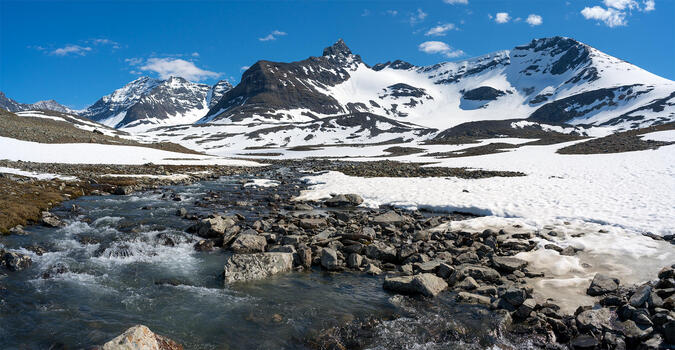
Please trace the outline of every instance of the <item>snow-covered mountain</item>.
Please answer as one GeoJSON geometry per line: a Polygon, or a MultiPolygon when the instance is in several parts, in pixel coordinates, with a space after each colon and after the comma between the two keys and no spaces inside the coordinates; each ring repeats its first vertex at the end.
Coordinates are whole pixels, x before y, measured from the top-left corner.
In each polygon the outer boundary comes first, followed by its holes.
{"type": "Polygon", "coordinates": [[[4,109],[11,112],[16,112],[34,110],[41,110],[54,111],[64,113],[73,113],[74,111],[67,107],[60,104],[53,100],[49,100],[39,101],[32,104],[28,104],[20,103],[12,99],[7,97],[3,92],[0,92],[0,108],[4,109]]]}
{"type": "Polygon", "coordinates": [[[233,86],[226,81],[220,81],[213,86],[191,82],[179,77],[174,77],[164,80],[159,80],[142,76],[110,94],[103,97],[87,109],[80,111],[80,115],[109,126],[119,128],[140,128],[163,125],[190,124],[205,116],[211,105],[233,86]]]}
{"type": "Polygon", "coordinates": [[[536,121],[611,127],[615,129],[635,128],[675,120],[675,82],[659,77],[629,63],[608,55],[573,39],[560,37],[533,40],[526,45],[458,62],[447,62],[421,68],[400,60],[370,67],[351,51],[342,40],[325,49],[322,56],[291,63],[259,61],[244,73],[240,83],[223,96],[198,123],[305,122],[325,117],[361,112],[370,113],[431,128],[446,129],[462,123],[482,120],[529,119],[536,121]]]}

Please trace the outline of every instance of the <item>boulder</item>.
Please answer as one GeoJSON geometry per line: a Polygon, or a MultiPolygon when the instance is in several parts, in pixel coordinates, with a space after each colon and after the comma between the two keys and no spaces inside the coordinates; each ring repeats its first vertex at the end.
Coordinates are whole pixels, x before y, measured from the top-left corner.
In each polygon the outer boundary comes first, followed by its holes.
{"type": "Polygon", "coordinates": [[[41,221],[42,225],[49,227],[59,227],[64,226],[63,222],[55,215],[47,211],[42,211],[41,214],[41,221]]]}
{"type": "Polygon", "coordinates": [[[299,226],[305,229],[318,229],[327,225],[327,222],[325,218],[304,218],[299,221],[299,226]]]}
{"type": "Polygon", "coordinates": [[[330,248],[323,248],[321,251],[321,266],[327,270],[336,270],[339,266],[338,258],[337,253],[334,249],[330,248]]]}
{"type": "Polygon", "coordinates": [[[634,307],[640,307],[646,303],[649,299],[650,295],[652,291],[652,286],[645,284],[637,288],[637,289],[629,299],[629,303],[634,307]]]}
{"type": "Polygon", "coordinates": [[[367,258],[375,259],[387,262],[396,262],[397,258],[397,253],[395,248],[383,242],[378,241],[366,246],[365,250],[367,258]]]}
{"type": "Polygon", "coordinates": [[[593,279],[586,293],[591,296],[598,296],[617,291],[619,284],[619,279],[610,277],[603,274],[597,273],[593,279]]]}
{"type": "Polygon", "coordinates": [[[258,280],[265,279],[276,274],[291,271],[293,267],[293,253],[257,253],[255,254],[235,254],[228,257],[225,264],[223,276],[226,283],[230,283],[242,281],[258,280]]]}
{"type": "Polygon", "coordinates": [[[503,271],[509,273],[513,272],[517,270],[521,270],[527,266],[528,262],[524,260],[512,257],[495,256],[492,260],[494,265],[498,270],[503,271]]]}
{"type": "Polygon", "coordinates": [[[362,197],[356,194],[339,194],[329,199],[324,202],[327,206],[332,207],[340,207],[353,206],[357,206],[363,203],[362,197]]]}
{"type": "Polygon", "coordinates": [[[491,299],[489,297],[471,293],[465,292],[459,292],[457,295],[457,300],[463,302],[477,304],[481,304],[488,305],[491,303],[491,299]]]}
{"type": "Polygon", "coordinates": [[[310,268],[312,264],[312,249],[306,246],[302,246],[297,249],[298,258],[299,260],[299,264],[305,268],[310,268]]]}
{"type": "Polygon", "coordinates": [[[383,286],[384,289],[403,294],[422,295],[430,297],[434,297],[448,287],[447,283],[442,279],[432,274],[426,273],[413,276],[389,277],[385,278],[383,286]]]}
{"type": "Polygon", "coordinates": [[[214,215],[201,220],[189,228],[188,231],[204,238],[216,238],[223,237],[227,244],[233,238],[234,234],[226,236],[226,233],[233,231],[231,228],[235,226],[235,222],[232,218],[228,218],[217,215],[214,215]]]}
{"type": "Polygon", "coordinates": [[[148,328],[142,325],[138,325],[128,329],[122,334],[106,343],[100,348],[103,350],[183,350],[183,346],[169,339],[154,333],[148,328]]]}
{"type": "Polygon", "coordinates": [[[373,223],[383,226],[392,225],[396,225],[401,224],[405,222],[405,217],[402,216],[393,211],[389,211],[385,213],[377,216],[373,218],[373,223]]]}
{"type": "Polygon", "coordinates": [[[361,265],[363,261],[363,257],[360,255],[356,253],[352,253],[348,256],[347,263],[348,267],[353,268],[359,268],[361,265]]]}
{"type": "Polygon", "coordinates": [[[247,234],[239,234],[235,240],[231,243],[230,249],[236,253],[255,253],[264,252],[265,248],[267,244],[265,237],[257,235],[247,234]]]}
{"type": "Polygon", "coordinates": [[[594,309],[584,311],[580,313],[576,316],[576,322],[578,327],[580,331],[586,331],[601,332],[605,328],[611,328],[610,319],[612,314],[609,310],[604,308],[594,309]]]}
{"type": "Polygon", "coordinates": [[[481,266],[477,265],[469,265],[465,264],[458,267],[458,273],[465,276],[470,276],[477,280],[485,281],[495,283],[499,281],[501,276],[497,271],[491,268],[481,266]]]}
{"type": "Polygon", "coordinates": [[[460,282],[456,284],[456,287],[465,290],[474,290],[480,287],[479,284],[471,277],[469,276],[465,278],[460,282]]]}
{"type": "Polygon", "coordinates": [[[12,252],[0,250],[0,265],[5,267],[11,271],[19,271],[24,269],[30,266],[33,260],[28,255],[16,252],[12,252]]]}

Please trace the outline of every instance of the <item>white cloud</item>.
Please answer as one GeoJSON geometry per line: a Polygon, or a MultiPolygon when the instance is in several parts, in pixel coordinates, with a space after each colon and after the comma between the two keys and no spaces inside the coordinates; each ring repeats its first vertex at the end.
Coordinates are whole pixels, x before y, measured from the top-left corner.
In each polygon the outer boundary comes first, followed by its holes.
{"type": "Polygon", "coordinates": [[[194,52],[190,55],[193,57],[198,57],[201,55],[197,52],[194,52]]]}
{"type": "Polygon", "coordinates": [[[249,69],[251,67],[249,66],[245,66],[247,65],[243,66],[239,69],[242,71],[245,71],[249,69]]]}
{"type": "Polygon", "coordinates": [[[417,11],[410,16],[409,20],[411,24],[415,24],[423,21],[427,17],[427,13],[426,13],[422,10],[418,8],[417,11]]]}
{"type": "Polygon", "coordinates": [[[91,51],[93,49],[90,47],[85,47],[77,45],[71,45],[69,44],[64,47],[60,48],[58,48],[50,52],[50,54],[60,56],[65,56],[71,54],[84,56],[87,52],[91,51]]]}
{"type": "Polygon", "coordinates": [[[495,21],[498,23],[507,23],[511,18],[507,12],[500,12],[495,15],[495,21]]]}
{"type": "Polygon", "coordinates": [[[397,10],[388,10],[387,9],[386,14],[393,16],[395,16],[399,13],[398,12],[397,10]]]}
{"type": "Polygon", "coordinates": [[[442,0],[446,3],[451,4],[461,4],[465,5],[468,4],[468,0],[442,0]]]}
{"type": "Polygon", "coordinates": [[[454,24],[450,23],[445,23],[447,24],[441,24],[437,26],[433,27],[426,32],[425,36],[445,36],[447,31],[452,30],[456,28],[454,24]]]}
{"type": "Polygon", "coordinates": [[[542,24],[543,22],[542,16],[534,14],[531,14],[527,17],[526,22],[532,26],[537,26],[542,24]]]}
{"type": "Polygon", "coordinates": [[[655,10],[655,1],[653,0],[645,0],[644,3],[644,11],[647,12],[655,10]]]}
{"type": "Polygon", "coordinates": [[[370,15],[370,11],[368,9],[364,9],[362,13],[361,12],[361,16],[365,17],[370,15]]]}
{"type": "Polygon", "coordinates": [[[635,0],[603,0],[603,4],[607,7],[605,8],[600,6],[586,7],[580,12],[586,19],[599,21],[611,28],[619,26],[623,26],[627,25],[627,17],[633,14],[632,10],[648,12],[655,10],[655,0],[643,0],[642,6],[635,0]]]}
{"type": "Polygon", "coordinates": [[[88,42],[93,44],[96,45],[108,45],[112,47],[114,49],[118,49],[120,48],[120,44],[116,42],[106,38],[99,38],[97,39],[89,40],[88,42]]]}
{"type": "Polygon", "coordinates": [[[282,31],[276,30],[275,30],[271,32],[271,33],[264,37],[260,38],[259,37],[259,41],[263,41],[263,42],[267,41],[271,41],[276,40],[279,36],[283,36],[287,35],[287,33],[282,31]]]}
{"type": "Polygon", "coordinates": [[[608,8],[606,9],[599,6],[595,6],[591,8],[587,7],[582,10],[581,13],[586,19],[592,19],[596,20],[601,21],[606,25],[611,28],[619,26],[624,26],[628,23],[625,19],[625,12],[619,11],[613,8],[608,8]]]}
{"type": "MultiPolygon", "coordinates": [[[[166,79],[172,76],[182,77],[191,81],[198,81],[209,78],[216,78],[222,75],[221,73],[213,72],[198,68],[193,62],[186,61],[182,59],[166,58],[148,58],[143,65],[137,68],[143,71],[149,71],[157,73],[161,79],[166,79]]],[[[130,64],[134,65],[132,59],[128,59],[130,64]]]]}
{"type": "Polygon", "coordinates": [[[428,41],[421,43],[418,47],[420,51],[430,54],[441,54],[449,58],[454,58],[462,56],[464,53],[462,50],[454,49],[445,43],[440,41],[428,41]]]}
{"type": "Polygon", "coordinates": [[[603,2],[607,8],[614,8],[618,10],[631,9],[636,8],[638,7],[638,3],[634,0],[604,0],[603,2]]]}
{"type": "Polygon", "coordinates": [[[132,66],[136,66],[141,64],[143,63],[143,59],[141,58],[128,58],[124,60],[127,63],[132,66]]]}

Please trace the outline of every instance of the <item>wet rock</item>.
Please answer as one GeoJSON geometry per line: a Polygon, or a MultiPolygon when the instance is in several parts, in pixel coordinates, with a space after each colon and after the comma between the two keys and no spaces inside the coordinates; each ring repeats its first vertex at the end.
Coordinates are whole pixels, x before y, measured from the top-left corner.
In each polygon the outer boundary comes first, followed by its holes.
{"type": "Polygon", "coordinates": [[[28,234],[21,225],[17,225],[9,230],[10,235],[11,234],[20,235],[26,235],[28,234]]]}
{"type": "Polygon", "coordinates": [[[332,207],[358,206],[363,203],[362,197],[356,194],[339,194],[329,199],[324,202],[327,206],[332,207]]]}
{"type": "Polygon", "coordinates": [[[593,279],[587,291],[587,294],[593,296],[598,296],[614,292],[618,289],[619,283],[619,279],[610,277],[603,274],[597,273],[593,279]]]}
{"type": "Polygon", "coordinates": [[[265,248],[267,244],[265,237],[257,235],[249,234],[239,234],[235,240],[232,243],[230,247],[231,250],[236,253],[257,253],[264,252],[265,248]]]}
{"type": "Polygon", "coordinates": [[[509,273],[517,270],[521,270],[527,266],[528,262],[524,260],[512,257],[495,256],[492,260],[497,270],[503,271],[509,273]]]}
{"type": "Polygon", "coordinates": [[[63,222],[55,215],[47,211],[43,211],[41,214],[41,219],[40,221],[42,225],[49,227],[59,227],[64,226],[63,222]]]}
{"type": "Polygon", "coordinates": [[[438,267],[437,271],[436,272],[438,276],[442,278],[447,279],[451,277],[455,271],[454,267],[447,263],[441,263],[438,267]]]}
{"type": "Polygon", "coordinates": [[[100,348],[103,350],[183,350],[183,346],[169,339],[154,333],[148,328],[142,325],[138,325],[128,329],[122,334],[106,343],[100,348]]]}
{"type": "Polygon", "coordinates": [[[402,216],[393,211],[389,211],[379,215],[373,218],[373,223],[383,226],[390,225],[394,225],[401,224],[405,222],[405,217],[402,216]]]}
{"type": "Polygon", "coordinates": [[[652,287],[648,284],[644,284],[638,288],[630,298],[628,303],[634,307],[640,307],[646,303],[649,299],[650,295],[652,291],[652,287]]]}
{"type": "Polygon", "coordinates": [[[629,341],[631,343],[637,343],[646,339],[653,332],[653,328],[645,326],[639,326],[633,320],[628,320],[621,323],[621,328],[624,335],[629,341]]]}
{"type": "Polygon", "coordinates": [[[665,336],[665,341],[670,344],[675,344],[675,321],[671,320],[663,325],[663,333],[665,336]]]}
{"type": "Polygon", "coordinates": [[[529,298],[524,301],[518,308],[514,313],[515,316],[522,319],[529,317],[530,315],[537,305],[535,300],[531,298],[529,298]]]}
{"type": "Polygon", "coordinates": [[[605,328],[610,328],[610,324],[611,312],[607,309],[602,308],[598,309],[587,310],[582,312],[578,314],[576,318],[577,326],[581,331],[594,331],[596,332],[601,331],[605,328]]]}
{"type": "Polygon", "coordinates": [[[134,190],[132,186],[117,186],[112,193],[115,195],[128,195],[132,194],[134,190]]]}
{"type": "Polygon", "coordinates": [[[414,263],[413,266],[414,270],[419,272],[422,273],[435,273],[435,272],[438,268],[442,262],[437,260],[433,260],[433,261],[424,262],[420,263],[414,263]]]}
{"type": "Polygon", "coordinates": [[[182,208],[177,209],[176,214],[177,216],[184,217],[187,215],[187,210],[185,208],[181,207],[182,208]]]}
{"type": "Polygon", "coordinates": [[[312,249],[306,246],[302,246],[297,249],[297,253],[299,261],[299,264],[305,268],[309,269],[311,267],[312,263],[312,249]]]}
{"type": "Polygon", "coordinates": [[[213,240],[205,239],[203,240],[199,240],[194,246],[195,250],[200,251],[209,251],[213,250],[215,245],[213,240]]]}
{"type": "Polygon", "coordinates": [[[521,306],[527,298],[527,293],[524,289],[512,288],[508,288],[504,293],[501,298],[510,304],[515,307],[521,306]]]}
{"type": "Polygon", "coordinates": [[[335,270],[339,267],[339,263],[337,253],[334,249],[328,248],[323,248],[321,251],[321,266],[327,270],[335,270]]]}
{"type": "Polygon", "coordinates": [[[225,264],[223,276],[226,283],[230,283],[242,281],[257,280],[264,279],[276,274],[291,271],[293,267],[293,253],[274,253],[239,254],[235,254],[228,257],[225,264]]]}
{"type": "Polygon", "coordinates": [[[11,271],[19,271],[24,269],[28,267],[32,264],[32,259],[28,255],[20,253],[0,250],[0,257],[1,259],[0,264],[6,268],[11,271]]]}
{"type": "Polygon", "coordinates": [[[447,283],[442,279],[432,274],[425,273],[413,276],[389,277],[385,278],[383,286],[384,289],[403,294],[420,295],[434,297],[448,287],[447,283]]]}
{"type": "Polygon", "coordinates": [[[370,263],[367,267],[365,271],[367,274],[372,275],[380,275],[382,272],[382,270],[374,264],[370,263]]]}
{"type": "Polygon", "coordinates": [[[459,292],[457,296],[457,300],[463,302],[475,304],[481,304],[488,305],[491,303],[491,299],[488,297],[476,294],[465,292],[459,292]]]}
{"type": "Polygon", "coordinates": [[[222,237],[226,240],[234,237],[224,237],[230,228],[234,227],[236,223],[232,218],[228,218],[217,215],[212,215],[212,216],[201,220],[189,228],[188,231],[194,233],[199,236],[205,238],[217,238],[222,237]]]}
{"type": "Polygon", "coordinates": [[[347,262],[347,266],[351,268],[359,268],[361,265],[363,261],[363,257],[359,254],[355,253],[351,253],[348,257],[347,262]]]}
{"type": "Polygon", "coordinates": [[[598,340],[592,336],[583,334],[576,337],[570,342],[572,349],[577,350],[591,350],[596,349],[599,344],[598,340]]]}

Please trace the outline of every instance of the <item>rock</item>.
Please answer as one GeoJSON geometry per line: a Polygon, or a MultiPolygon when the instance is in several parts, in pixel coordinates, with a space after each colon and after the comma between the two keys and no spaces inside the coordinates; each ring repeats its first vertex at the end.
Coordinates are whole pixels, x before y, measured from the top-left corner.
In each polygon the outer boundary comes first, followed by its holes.
{"type": "Polygon", "coordinates": [[[33,260],[28,255],[16,252],[12,252],[0,250],[0,265],[5,266],[8,270],[13,271],[19,271],[24,269],[30,266],[33,260]]]}
{"type": "Polygon", "coordinates": [[[453,267],[447,263],[441,263],[438,267],[437,271],[436,272],[437,275],[442,278],[447,279],[451,277],[455,271],[454,267],[453,267]]]}
{"type": "Polygon", "coordinates": [[[570,246],[565,247],[567,248],[562,249],[562,251],[560,251],[560,254],[566,256],[573,256],[575,255],[577,251],[574,247],[570,246]]]}
{"type": "Polygon", "coordinates": [[[326,219],[322,218],[304,218],[299,221],[299,226],[305,229],[318,229],[327,225],[327,223],[326,219]]]}
{"type": "Polygon", "coordinates": [[[206,238],[217,238],[222,237],[228,241],[234,237],[225,237],[226,231],[236,225],[233,219],[215,215],[208,218],[203,219],[198,222],[189,228],[188,231],[192,232],[201,237],[206,238]]]}
{"type": "Polygon", "coordinates": [[[348,267],[353,268],[359,268],[361,265],[363,261],[363,257],[360,255],[356,253],[352,253],[348,256],[347,263],[348,267]]]}
{"type": "Polygon", "coordinates": [[[596,296],[603,295],[609,293],[615,292],[618,288],[619,284],[619,279],[610,277],[603,274],[598,273],[594,277],[586,293],[591,296],[596,296]]]}
{"type": "Polygon", "coordinates": [[[312,262],[312,249],[306,246],[303,246],[298,248],[297,252],[300,265],[308,269],[311,268],[312,262]]]}
{"type": "Polygon", "coordinates": [[[457,300],[459,301],[476,304],[481,304],[488,305],[491,303],[491,299],[488,297],[476,294],[474,294],[466,292],[459,292],[457,296],[457,300]]]}
{"type": "Polygon", "coordinates": [[[626,338],[628,338],[632,343],[636,343],[641,341],[645,339],[652,333],[653,329],[652,327],[638,326],[633,320],[628,320],[621,323],[622,332],[626,338]]]}
{"type": "Polygon", "coordinates": [[[332,207],[359,206],[363,201],[362,197],[356,194],[339,194],[329,199],[324,202],[327,206],[332,207]]]}
{"type": "Polygon", "coordinates": [[[177,209],[176,214],[176,216],[183,217],[185,217],[187,214],[187,210],[185,208],[181,207],[182,208],[177,209]]]}
{"type": "Polygon", "coordinates": [[[628,303],[634,307],[640,307],[646,303],[649,298],[652,291],[652,287],[648,284],[644,284],[638,288],[630,298],[628,303]]]}
{"type": "Polygon", "coordinates": [[[385,278],[383,289],[392,291],[403,294],[408,294],[417,295],[419,294],[430,297],[435,296],[445,289],[448,285],[444,280],[432,274],[426,273],[413,276],[391,277],[385,278]]]}
{"type": "Polygon", "coordinates": [[[490,282],[495,283],[499,281],[501,276],[497,271],[491,268],[481,266],[477,265],[460,265],[457,270],[462,275],[466,276],[470,276],[477,280],[490,282]]]}
{"type": "Polygon", "coordinates": [[[663,325],[663,333],[665,336],[665,341],[670,344],[675,344],[675,320],[671,320],[663,325]]]}
{"type": "Polygon", "coordinates": [[[59,227],[64,226],[63,222],[55,215],[47,211],[42,211],[41,216],[41,224],[48,227],[59,227]]]}
{"type": "Polygon", "coordinates": [[[266,239],[262,236],[249,234],[239,234],[235,240],[232,243],[230,247],[231,250],[236,253],[257,253],[264,252],[267,243],[266,239]]]}
{"type": "Polygon", "coordinates": [[[535,300],[531,298],[529,298],[524,301],[518,308],[515,312],[514,314],[516,317],[523,318],[523,319],[529,317],[531,313],[535,308],[537,304],[535,300]]]}
{"type": "Polygon", "coordinates": [[[200,251],[209,251],[213,250],[215,245],[213,240],[205,239],[198,241],[194,246],[195,250],[200,251]]]}
{"type": "Polygon", "coordinates": [[[495,256],[492,260],[497,270],[498,270],[510,273],[517,270],[521,270],[527,266],[528,262],[524,260],[512,257],[507,257],[495,256]]]}
{"type": "Polygon", "coordinates": [[[378,267],[371,263],[369,263],[365,271],[367,274],[374,275],[380,275],[382,272],[382,270],[378,267]]]}
{"type": "Polygon", "coordinates": [[[225,264],[223,276],[226,283],[230,283],[242,281],[257,280],[264,279],[276,274],[291,271],[293,267],[293,253],[257,253],[255,254],[235,254],[228,257],[225,264]]]}
{"type": "Polygon", "coordinates": [[[11,234],[20,235],[26,235],[28,234],[21,225],[17,225],[9,230],[10,235],[11,234]]]}
{"type": "Polygon", "coordinates": [[[456,284],[456,287],[465,290],[472,290],[476,289],[480,287],[479,284],[471,277],[469,276],[465,278],[460,282],[456,284]]]}
{"type": "Polygon", "coordinates": [[[321,266],[327,270],[335,270],[339,267],[337,253],[334,249],[328,248],[323,248],[321,252],[321,266]]]}
{"type": "Polygon", "coordinates": [[[382,226],[391,225],[396,225],[401,224],[405,222],[405,218],[393,211],[389,211],[385,213],[377,216],[372,219],[374,223],[382,226]]]}
{"type": "Polygon", "coordinates": [[[132,186],[119,186],[115,188],[113,192],[114,195],[128,195],[132,194],[134,189],[133,188],[132,186]]]}
{"type": "Polygon", "coordinates": [[[468,251],[457,256],[457,261],[462,264],[474,263],[478,263],[479,262],[479,258],[477,254],[476,253],[472,251],[468,251]]]}
{"type": "Polygon", "coordinates": [[[375,259],[387,262],[397,262],[397,253],[395,248],[383,242],[378,241],[366,246],[365,250],[367,258],[375,259]]]}
{"type": "Polygon", "coordinates": [[[156,334],[145,326],[141,325],[137,325],[128,329],[123,333],[117,337],[104,344],[101,349],[104,350],[183,350],[183,346],[169,339],[156,334]]]}
{"type": "Polygon", "coordinates": [[[527,298],[527,294],[525,290],[516,288],[508,288],[502,296],[504,300],[515,307],[521,306],[527,298]]]}
{"type": "Polygon", "coordinates": [[[582,334],[572,339],[571,343],[572,349],[577,350],[591,350],[596,349],[599,344],[598,340],[591,336],[586,334],[582,334]]]}
{"type": "Polygon", "coordinates": [[[373,240],[376,238],[376,232],[373,228],[369,227],[363,227],[362,230],[362,236],[366,237],[370,240],[372,241],[373,240]]]}
{"type": "Polygon", "coordinates": [[[610,325],[611,312],[608,309],[602,308],[598,309],[593,309],[584,311],[578,314],[576,318],[577,326],[580,331],[601,331],[605,328],[611,328],[610,325]]]}
{"type": "Polygon", "coordinates": [[[432,261],[420,263],[414,263],[413,266],[414,269],[422,273],[435,273],[435,272],[442,262],[437,260],[432,261]]]}

